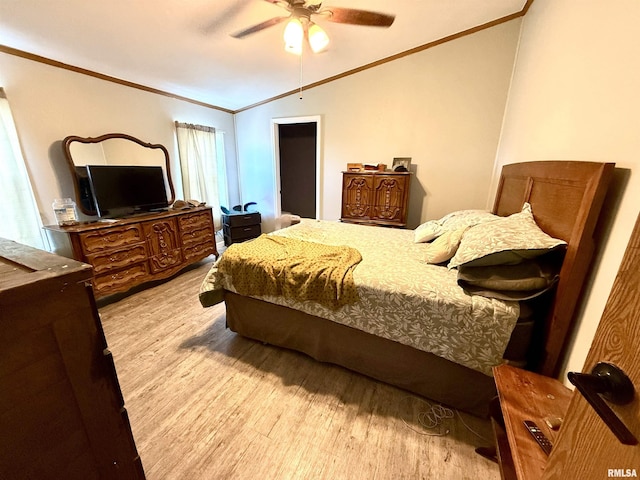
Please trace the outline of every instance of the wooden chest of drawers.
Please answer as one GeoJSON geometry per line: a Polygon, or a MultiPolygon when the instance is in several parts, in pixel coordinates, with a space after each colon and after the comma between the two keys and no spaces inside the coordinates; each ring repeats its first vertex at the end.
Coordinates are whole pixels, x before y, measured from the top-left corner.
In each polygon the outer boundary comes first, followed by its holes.
{"type": "Polygon", "coordinates": [[[0,401],[0,479],[83,479],[143,479],[145,475],[136,448],[111,354],[108,349],[90,285],[92,273],[88,265],[12,242],[0,238],[0,347],[2,351],[0,401]]]}
{"type": "Polygon", "coordinates": [[[211,254],[217,255],[211,209],[206,206],[189,210],[172,211],[132,217],[120,219],[114,222],[97,222],[66,227],[46,226],[58,253],[92,265],[94,269],[93,285],[95,296],[99,297],[127,290],[139,284],[149,281],[169,277],[188,265],[204,258],[211,254]]]}
{"type": "Polygon", "coordinates": [[[343,172],[341,220],[344,222],[406,227],[411,172],[388,172],[366,171],[364,172],[343,172]]]}
{"type": "Polygon", "coordinates": [[[234,243],[241,242],[258,237],[261,233],[261,216],[259,212],[248,213],[228,214],[222,216],[225,245],[228,246],[234,243]]]}

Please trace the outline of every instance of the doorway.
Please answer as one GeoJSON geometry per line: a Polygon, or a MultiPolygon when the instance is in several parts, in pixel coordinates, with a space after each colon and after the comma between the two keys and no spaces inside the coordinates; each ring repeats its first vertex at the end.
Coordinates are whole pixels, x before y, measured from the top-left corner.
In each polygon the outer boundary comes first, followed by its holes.
{"type": "Polygon", "coordinates": [[[319,117],[297,117],[273,120],[274,128],[274,140],[275,178],[276,214],[278,218],[284,212],[307,218],[320,218],[320,145],[319,138],[320,128],[319,117]]]}

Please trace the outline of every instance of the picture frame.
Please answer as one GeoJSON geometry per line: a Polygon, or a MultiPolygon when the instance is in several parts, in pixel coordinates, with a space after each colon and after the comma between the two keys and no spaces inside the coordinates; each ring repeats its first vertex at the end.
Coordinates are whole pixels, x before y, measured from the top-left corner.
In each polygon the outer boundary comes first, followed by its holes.
{"type": "Polygon", "coordinates": [[[392,164],[392,171],[397,172],[405,172],[403,171],[409,172],[411,164],[411,157],[394,157],[392,164]]]}

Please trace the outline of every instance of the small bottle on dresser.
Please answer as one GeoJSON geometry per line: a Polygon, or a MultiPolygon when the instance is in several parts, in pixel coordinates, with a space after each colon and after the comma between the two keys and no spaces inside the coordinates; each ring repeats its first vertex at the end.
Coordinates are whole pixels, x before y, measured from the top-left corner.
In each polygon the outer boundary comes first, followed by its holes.
{"type": "Polygon", "coordinates": [[[67,226],[79,224],[78,220],[75,202],[70,198],[63,198],[59,199],[55,199],[52,206],[55,214],[56,220],[59,226],[67,226]]]}

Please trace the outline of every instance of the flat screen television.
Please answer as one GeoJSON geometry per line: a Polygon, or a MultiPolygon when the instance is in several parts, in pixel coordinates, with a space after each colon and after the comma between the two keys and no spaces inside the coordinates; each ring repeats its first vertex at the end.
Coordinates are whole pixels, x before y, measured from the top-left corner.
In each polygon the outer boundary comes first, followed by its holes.
{"type": "Polygon", "coordinates": [[[100,217],[121,217],[143,211],[163,210],[168,206],[163,169],[157,166],[91,165],[87,165],[87,170],[91,191],[96,210],[100,217]]]}

